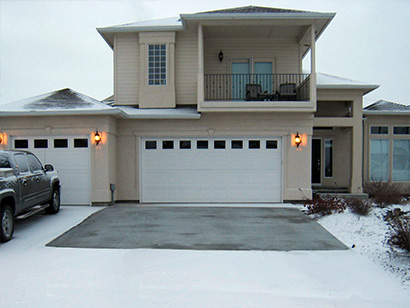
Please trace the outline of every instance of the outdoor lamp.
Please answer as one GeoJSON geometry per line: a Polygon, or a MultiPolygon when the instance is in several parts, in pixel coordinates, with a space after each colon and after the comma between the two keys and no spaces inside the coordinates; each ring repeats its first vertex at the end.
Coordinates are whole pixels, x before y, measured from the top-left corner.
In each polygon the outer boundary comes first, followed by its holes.
{"type": "Polygon", "coordinates": [[[101,141],[101,137],[97,129],[94,135],[94,140],[97,146],[101,141]]]}
{"type": "Polygon", "coordinates": [[[0,144],[2,144],[3,140],[1,135],[0,138],[0,144]]]}
{"type": "Polygon", "coordinates": [[[297,147],[298,148],[301,143],[301,141],[302,141],[300,136],[299,135],[297,131],[296,137],[295,135],[294,141],[297,147]]]}
{"type": "Polygon", "coordinates": [[[222,63],[224,55],[223,54],[222,50],[220,50],[218,57],[219,57],[219,61],[222,63]]]}

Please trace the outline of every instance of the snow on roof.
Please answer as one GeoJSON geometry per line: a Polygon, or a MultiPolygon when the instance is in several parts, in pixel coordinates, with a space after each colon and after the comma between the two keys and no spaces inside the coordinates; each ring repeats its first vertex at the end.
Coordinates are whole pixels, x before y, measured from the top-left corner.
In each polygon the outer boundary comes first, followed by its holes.
{"type": "Polygon", "coordinates": [[[317,88],[320,89],[362,89],[366,90],[364,94],[366,94],[374,90],[379,87],[378,85],[363,83],[365,82],[357,81],[353,80],[336,76],[323,73],[317,73],[317,88]]]}
{"type": "Polygon", "coordinates": [[[267,7],[254,6],[250,5],[251,6],[238,7],[211,11],[196,13],[199,14],[217,14],[236,13],[305,13],[308,11],[304,11],[288,9],[275,8],[267,7]]]}
{"type": "Polygon", "coordinates": [[[142,21],[117,25],[106,27],[97,28],[98,32],[103,33],[127,31],[152,31],[156,29],[156,28],[174,30],[182,29],[182,22],[180,17],[172,17],[168,18],[142,21]]]}
{"type": "Polygon", "coordinates": [[[410,106],[405,105],[392,102],[383,100],[378,100],[378,101],[364,108],[363,111],[364,114],[410,114],[410,106]]]}
{"type": "Polygon", "coordinates": [[[103,110],[110,109],[110,107],[93,98],[80,93],[68,88],[55,91],[29,98],[1,105],[0,106],[0,112],[21,112],[52,111],[59,111],[63,110],[67,111],[78,110],[103,110]]]}
{"type": "Polygon", "coordinates": [[[201,115],[195,107],[182,107],[166,109],[161,108],[159,109],[143,109],[137,108],[130,106],[117,106],[118,109],[124,113],[126,118],[141,119],[153,119],[157,118],[166,119],[200,119],[201,115]]]}

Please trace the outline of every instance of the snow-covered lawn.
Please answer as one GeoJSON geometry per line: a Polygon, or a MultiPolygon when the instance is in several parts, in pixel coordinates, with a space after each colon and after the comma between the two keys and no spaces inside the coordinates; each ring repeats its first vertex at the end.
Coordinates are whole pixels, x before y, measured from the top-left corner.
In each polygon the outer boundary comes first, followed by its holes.
{"type": "MultiPolygon", "coordinates": [[[[18,223],[14,239],[8,243],[0,245],[0,307],[190,307],[358,307],[362,308],[395,307],[407,307],[410,301],[410,294],[394,276],[358,252],[361,242],[354,240],[357,248],[343,251],[294,251],[290,252],[242,251],[199,251],[132,249],[78,249],[45,247],[47,243],[62,233],[80,222],[99,208],[81,207],[63,207],[60,213],[54,216],[39,215],[18,223]]],[[[333,217],[321,219],[322,224],[329,226],[333,217]]],[[[346,221],[343,226],[352,228],[346,221]]],[[[342,238],[349,246],[351,241],[342,238]]]]}
{"type": "Polygon", "coordinates": [[[349,209],[345,212],[340,214],[334,214],[320,218],[318,222],[344,243],[348,247],[354,247],[353,250],[368,258],[389,272],[398,279],[406,290],[410,292],[410,254],[399,250],[388,245],[386,237],[389,233],[389,228],[384,219],[388,211],[394,208],[400,208],[405,212],[410,211],[410,204],[405,205],[396,205],[385,208],[373,208],[368,216],[360,216],[351,212],[349,209]]]}

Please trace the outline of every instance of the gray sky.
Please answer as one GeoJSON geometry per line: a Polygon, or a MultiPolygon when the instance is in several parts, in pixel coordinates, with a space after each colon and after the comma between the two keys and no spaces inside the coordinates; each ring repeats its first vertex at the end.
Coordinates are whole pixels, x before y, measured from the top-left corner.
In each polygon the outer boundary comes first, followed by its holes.
{"type": "Polygon", "coordinates": [[[252,5],[326,12],[337,12],[336,16],[318,41],[317,48],[317,71],[374,84],[379,84],[380,88],[366,96],[365,105],[381,98],[410,106],[410,0],[273,0],[269,1],[257,0],[250,1],[234,0],[144,0],[129,1],[123,0],[99,1],[18,1],[0,0],[0,103],[5,103],[68,87],[97,99],[103,99],[113,94],[113,57],[112,52],[95,28],[131,22],[177,16],[181,13],[191,13],[217,9],[252,5]]]}

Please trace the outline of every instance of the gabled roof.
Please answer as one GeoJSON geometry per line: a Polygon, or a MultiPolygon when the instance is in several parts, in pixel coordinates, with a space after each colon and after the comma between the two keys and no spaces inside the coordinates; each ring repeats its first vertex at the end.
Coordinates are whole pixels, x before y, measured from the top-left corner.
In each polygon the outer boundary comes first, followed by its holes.
{"type": "Polygon", "coordinates": [[[379,85],[370,84],[363,82],[340,77],[328,74],[322,73],[317,73],[317,89],[357,89],[364,90],[364,95],[378,88],[379,85]]]}
{"type": "Polygon", "coordinates": [[[199,14],[216,14],[237,13],[242,13],[246,14],[251,13],[292,13],[296,12],[300,13],[304,13],[307,11],[294,10],[290,9],[272,8],[268,7],[252,6],[245,6],[243,7],[232,8],[217,10],[204,12],[196,13],[199,14]]]}
{"type": "Polygon", "coordinates": [[[379,100],[374,103],[364,108],[363,111],[364,114],[409,114],[410,116],[410,106],[405,105],[392,102],[384,100],[379,100]]]}

